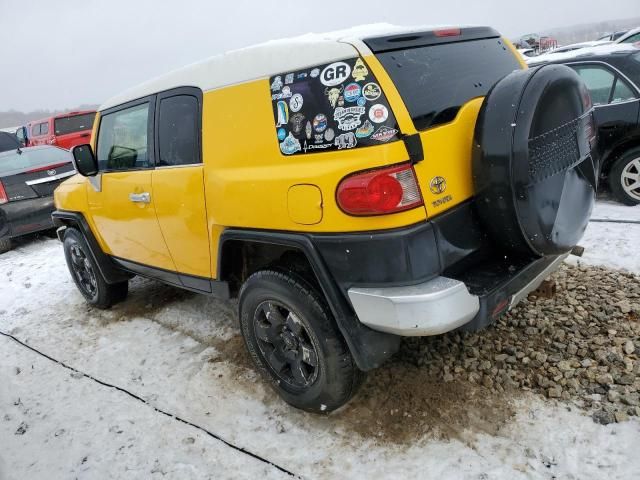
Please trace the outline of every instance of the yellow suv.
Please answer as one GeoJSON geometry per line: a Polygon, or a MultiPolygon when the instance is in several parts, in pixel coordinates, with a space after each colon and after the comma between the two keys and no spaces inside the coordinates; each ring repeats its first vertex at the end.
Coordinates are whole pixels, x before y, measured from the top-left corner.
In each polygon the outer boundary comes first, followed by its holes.
{"type": "Polygon", "coordinates": [[[591,157],[593,127],[589,94],[572,69],[557,65],[528,70],[511,44],[490,27],[412,29],[387,27],[377,30],[368,28],[271,42],[217,56],[147,82],[107,101],[96,114],[91,143],[73,149],[78,174],[56,189],[54,218],[71,275],[87,302],[102,309],[124,299],[131,275],[143,275],[186,289],[223,298],[239,297],[240,327],[253,362],[288,403],[309,411],[332,411],[347,402],[357,390],[365,372],[379,366],[397,350],[402,336],[434,335],[460,328],[478,330],[514,305],[553,271],[581,237],[593,206],[598,166],[591,157]]]}

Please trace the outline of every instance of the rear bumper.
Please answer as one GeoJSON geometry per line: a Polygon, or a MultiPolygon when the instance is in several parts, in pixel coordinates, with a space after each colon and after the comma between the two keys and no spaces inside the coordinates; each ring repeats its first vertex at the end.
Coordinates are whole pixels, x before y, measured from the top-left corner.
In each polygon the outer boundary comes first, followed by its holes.
{"type": "Polygon", "coordinates": [[[481,295],[473,295],[462,281],[440,276],[421,284],[401,287],[377,288],[352,288],[348,290],[348,295],[360,321],[373,329],[402,336],[424,336],[441,334],[466,325],[469,329],[473,330],[483,327],[506,310],[512,308],[540,285],[542,281],[560,266],[566,255],[556,257],[544,258],[533,262],[499,284],[491,291],[481,295]]]}
{"type": "Polygon", "coordinates": [[[42,197],[12,202],[0,205],[0,238],[11,238],[26,234],[53,228],[51,213],[55,210],[53,196],[42,197]]]}

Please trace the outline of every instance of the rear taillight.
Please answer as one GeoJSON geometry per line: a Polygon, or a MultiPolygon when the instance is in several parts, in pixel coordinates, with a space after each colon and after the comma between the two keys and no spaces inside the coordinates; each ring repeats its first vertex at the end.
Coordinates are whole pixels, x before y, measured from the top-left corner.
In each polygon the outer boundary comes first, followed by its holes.
{"type": "Polygon", "coordinates": [[[461,34],[461,29],[459,28],[448,28],[450,29],[445,29],[435,30],[433,34],[437,37],[447,37],[460,36],[461,34]]]}
{"type": "Polygon", "coordinates": [[[338,186],[336,198],[339,206],[345,213],[352,215],[378,215],[398,212],[421,206],[423,202],[414,171],[410,164],[403,164],[353,174],[343,179],[338,186]]]}
{"type": "Polygon", "coordinates": [[[0,180],[0,204],[3,204],[8,203],[9,200],[5,190],[4,186],[0,180]]]}
{"type": "Polygon", "coordinates": [[[592,114],[588,114],[585,124],[585,129],[586,137],[589,143],[590,148],[593,150],[596,145],[596,131],[594,119],[592,114]]]}

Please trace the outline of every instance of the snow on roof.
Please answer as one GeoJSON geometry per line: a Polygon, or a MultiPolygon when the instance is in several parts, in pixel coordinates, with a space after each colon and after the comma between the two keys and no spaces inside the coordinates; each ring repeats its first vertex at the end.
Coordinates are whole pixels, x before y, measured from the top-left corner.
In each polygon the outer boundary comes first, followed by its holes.
{"type": "Polygon", "coordinates": [[[296,37],[268,41],[260,44],[227,52],[181,68],[168,73],[129,89],[107,100],[98,110],[101,111],[158,92],[181,86],[196,86],[206,91],[230,85],[268,77],[276,74],[340,60],[358,55],[358,51],[364,55],[371,53],[362,40],[370,37],[418,32],[451,27],[446,25],[404,27],[383,23],[379,23],[324,33],[309,33],[296,37]]]}
{"type": "Polygon", "coordinates": [[[564,61],[577,59],[581,59],[585,57],[605,55],[619,53],[629,53],[640,50],[632,44],[614,44],[609,43],[607,44],[594,46],[592,47],[582,48],[566,52],[556,53],[552,52],[535,57],[527,58],[527,63],[531,65],[549,62],[564,61]]]}

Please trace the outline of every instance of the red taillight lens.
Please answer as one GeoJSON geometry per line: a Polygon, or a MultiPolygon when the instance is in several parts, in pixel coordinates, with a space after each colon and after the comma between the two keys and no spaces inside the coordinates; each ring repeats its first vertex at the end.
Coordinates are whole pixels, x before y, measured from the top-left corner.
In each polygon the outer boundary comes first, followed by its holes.
{"type": "Polygon", "coordinates": [[[4,186],[0,180],[0,204],[3,204],[8,203],[8,197],[5,190],[4,186]]]}
{"type": "Polygon", "coordinates": [[[461,29],[457,28],[452,28],[448,29],[445,29],[435,30],[434,33],[436,37],[445,37],[460,36],[461,34],[461,29]]]}
{"type": "Polygon", "coordinates": [[[413,168],[410,164],[404,164],[399,166],[387,167],[354,174],[343,179],[340,183],[337,190],[337,202],[341,209],[350,215],[376,215],[399,212],[413,208],[423,204],[422,199],[413,168]]]}

